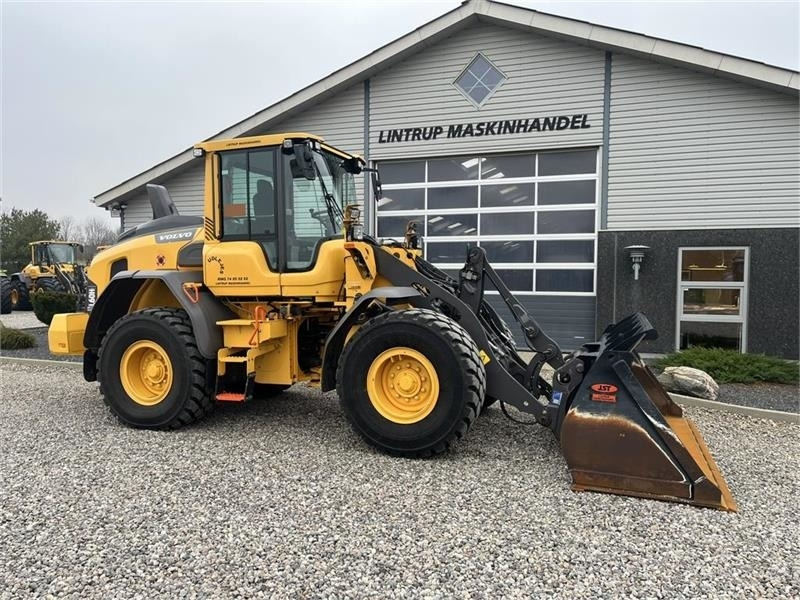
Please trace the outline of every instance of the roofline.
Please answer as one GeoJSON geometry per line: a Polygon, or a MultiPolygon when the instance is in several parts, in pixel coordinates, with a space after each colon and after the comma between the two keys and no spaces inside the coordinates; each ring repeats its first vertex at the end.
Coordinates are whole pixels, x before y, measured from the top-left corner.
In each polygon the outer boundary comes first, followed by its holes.
{"type": "MultiPolygon", "coordinates": [[[[616,50],[657,61],[669,63],[771,89],[783,93],[800,94],[800,72],[690,45],[512,5],[492,0],[467,0],[458,7],[423,25],[258,112],[209,137],[205,141],[243,136],[279,117],[285,117],[359,82],[420,49],[433,44],[453,31],[465,27],[475,20],[531,30],[542,34],[608,50],[616,50]]],[[[131,195],[144,185],[186,168],[194,159],[191,147],[147,170],[95,196],[93,200],[99,207],[131,195]]]]}

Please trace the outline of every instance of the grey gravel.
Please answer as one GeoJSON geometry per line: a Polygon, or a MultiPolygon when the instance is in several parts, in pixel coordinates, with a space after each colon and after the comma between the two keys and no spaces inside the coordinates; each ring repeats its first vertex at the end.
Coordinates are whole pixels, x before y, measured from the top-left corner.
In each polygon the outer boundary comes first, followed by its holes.
{"type": "Polygon", "coordinates": [[[720,394],[719,401],[734,404],[779,411],[800,413],[800,390],[797,385],[788,385],[759,383],[757,384],[720,384],[720,394]]]}
{"type": "Polygon", "coordinates": [[[493,406],[455,450],[435,460],[415,461],[387,457],[366,447],[346,425],[335,397],[297,386],[278,398],[222,408],[200,425],[169,433],[132,430],[117,423],[102,405],[96,389],[72,369],[0,364],[3,418],[0,422],[0,597],[144,598],[163,597],[477,598],[588,597],[685,598],[786,598],[799,596],[798,426],[699,409],[686,410],[701,429],[741,508],[738,514],[639,499],[570,491],[568,474],[557,444],[547,429],[512,424],[493,406]]]}
{"type": "Polygon", "coordinates": [[[38,320],[33,311],[14,311],[4,315],[0,315],[0,323],[7,327],[19,329],[40,328],[44,326],[42,322],[38,320]]]}

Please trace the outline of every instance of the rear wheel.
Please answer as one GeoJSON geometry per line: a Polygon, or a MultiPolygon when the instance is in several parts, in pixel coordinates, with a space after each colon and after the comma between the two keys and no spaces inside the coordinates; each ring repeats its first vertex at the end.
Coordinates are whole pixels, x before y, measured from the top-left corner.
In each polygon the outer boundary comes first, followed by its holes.
{"type": "Polygon", "coordinates": [[[6,277],[2,277],[0,280],[0,314],[7,314],[12,312],[14,304],[13,293],[15,289],[12,282],[6,277]]]}
{"type": "Polygon", "coordinates": [[[337,390],[344,412],[356,431],[370,444],[389,453],[411,457],[425,457],[443,452],[466,434],[480,410],[485,390],[485,371],[476,346],[465,330],[450,318],[430,310],[413,309],[387,312],[372,319],[362,326],[347,345],[340,359],[337,374],[337,390]]]}
{"type": "Polygon", "coordinates": [[[12,281],[12,283],[15,287],[17,300],[13,310],[28,311],[33,309],[30,300],[29,291],[26,285],[23,281],[17,279],[12,281]]]}
{"type": "Polygon", "coordinates": [[[104,337],[100,348],[98,378],[103,399],[113,413],[124,423],[138,428],[174,429],[197,421],[214,408],[206,375],[207,362],[198,350],[190,319],[184,310],[171,308],[156,308],[141,311],[121,318],[112,326],[104,337]]]}
{"type": "Polygon", "coordinates": [[[39,277],[34,284],[34,291],[37,292],[43,291],[44,292],[64,292],[66,291],[64,287],[58,279],[54,277],[39,277]]]}

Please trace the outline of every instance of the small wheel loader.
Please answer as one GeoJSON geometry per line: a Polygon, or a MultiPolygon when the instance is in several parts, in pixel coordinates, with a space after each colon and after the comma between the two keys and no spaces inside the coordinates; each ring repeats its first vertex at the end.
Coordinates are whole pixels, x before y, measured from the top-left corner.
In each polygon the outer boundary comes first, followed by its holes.
{"type": "MultiPolygon", "coordinates": [[[[77,312],[56,315],[48,332],[51,352],[83,355],[84,379],[99,382],[102,399],[122,422],[138,428],[174,429],[202,419],[218,402],[241,402],[280,391],[297,382],[338,392],[344,416],[367,443],[396,456],[426,457],[442,453],[463,438],[486,406],[495,401],[516,408],[551,430],[559,440],[576,489],[668,500],[732,511],[737,507],[699,432],[667,394],[635,352],[638,343],[657,334],[644,315],[636,313],[607,328],[600,339],[565,356],[503,284],[480,247],[471,247],[457,279],[425,261],[413,222],[402,240],[380,241],[364,233],[354,181],[368,170],[363,159],[329,146],[319,137],[302,132],[203,142],[193,152],[205,161],[204,217],[180,216],[162,185],[147,186],[154,219],[120,235],[118,242],[97,254],[88,269],[76,277],[82,291],[77,312]],[[485,285],[493,285],[518,322],[534,358],[523,360],[511,331],[484,297],[485,285]],[[556,371],[552,378],[541,376],[546,362],[556,371]]],[[[381,184],[373,172],[372,185],[378,198],[381,184]]]]}
{"type": "Polygon", "coordinates": [[[41,291],[56,292],[77,292],[73,280],[73,275],[78,267],[78,254],[83,251],[83,246],[77,242],[42,240],[29,243],[31,254],[31,262],[20,271],[9,276],[13,310],[31,310],[30,294],[41,291]]]}

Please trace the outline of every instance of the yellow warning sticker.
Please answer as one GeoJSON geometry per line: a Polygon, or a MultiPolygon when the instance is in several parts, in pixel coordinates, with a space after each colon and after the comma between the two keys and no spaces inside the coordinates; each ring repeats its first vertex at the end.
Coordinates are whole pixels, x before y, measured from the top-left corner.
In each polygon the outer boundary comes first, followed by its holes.
{"type": "Polygon", "coordinates": [[[491,359],[490,358],[486,353],[485,351],[481,350],[480,349],[479,354],[479,355],[484,365],[489,363],[491,359]]]}

